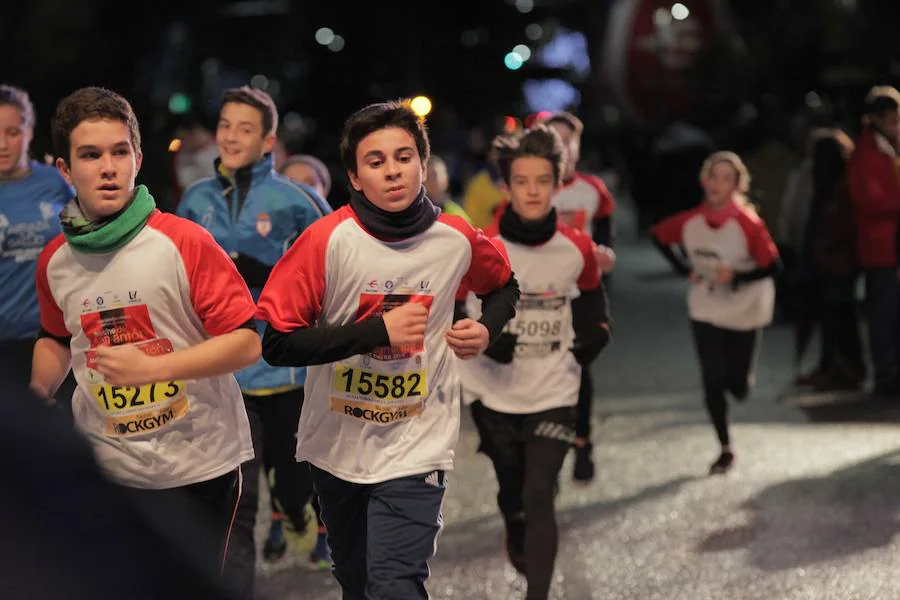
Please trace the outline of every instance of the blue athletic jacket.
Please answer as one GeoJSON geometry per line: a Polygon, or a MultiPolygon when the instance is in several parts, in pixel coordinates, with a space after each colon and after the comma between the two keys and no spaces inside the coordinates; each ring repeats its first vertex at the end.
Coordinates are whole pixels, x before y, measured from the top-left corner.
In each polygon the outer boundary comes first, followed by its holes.
{"type": "Polygon", "coordinates": [[[30,173],[22,179],[0,182],[0,343],[24,340],[35,337],[40,327],[40,322],[35,280],[37,258],[43,246],[61,232],[58,215],[64,206],[75,194],[56,169],[33,161],[30,173]]]}
{"type": "MultiPolygon", "coordinates": [[[[231,174],[216,161],[217,177],[200,180],[187,189],[178,207],[177,214],[202,225],[231,256],[256,301],[272,268],[295,239],[315,220],[331,211],[329,205],[311,188],[291,181],[273,171],[273,159],[271,153],[255,163],[231,174]]],[[[235,373],[241,388],[247,395],[267,395],[295,389],[305,384],[306,368],[275,368],[262,361],[235,373]]],[[[257,321],[257,328],[262,336],[264,324],[257,321]]]]}

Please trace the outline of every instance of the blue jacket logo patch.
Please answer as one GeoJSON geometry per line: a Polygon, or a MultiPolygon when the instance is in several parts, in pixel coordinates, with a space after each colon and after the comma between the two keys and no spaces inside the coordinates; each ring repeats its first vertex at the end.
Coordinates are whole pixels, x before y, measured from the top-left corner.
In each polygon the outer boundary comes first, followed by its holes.
{"type": "Polygon", "coordinates": [[[258,233],[263,237],[267,237],[272,230],[272,224],[270,216],[266,213],[262,213],[257,216],[256,227],[258,233]]]}

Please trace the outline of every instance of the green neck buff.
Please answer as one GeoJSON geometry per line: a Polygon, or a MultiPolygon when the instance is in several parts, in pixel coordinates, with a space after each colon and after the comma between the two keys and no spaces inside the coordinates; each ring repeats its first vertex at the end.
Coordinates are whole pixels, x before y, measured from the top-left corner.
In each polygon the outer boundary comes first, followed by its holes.
{"type": "Polygon", "coordinates": [[[141,230],[156,207],[155,203],[146,186],[140,185],[135,188],[134,198],[126,207],[114,215],[98,221],[90,221],[84,215],[76,198],[69,202],[60,214],[60,219],[63,233],[67,241],[76,251],[89,254],[100,254],[115,251],[131,241],[141,230]]]}

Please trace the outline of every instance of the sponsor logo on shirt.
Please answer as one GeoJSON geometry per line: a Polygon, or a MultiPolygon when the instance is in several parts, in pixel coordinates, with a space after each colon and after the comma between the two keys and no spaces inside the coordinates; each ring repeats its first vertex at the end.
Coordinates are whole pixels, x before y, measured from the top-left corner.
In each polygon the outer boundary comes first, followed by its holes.
{"type": "Polygon", "coordinates": [[[189,402],[185,396],[180,396],[173,403],[155,411],[143,412],[119,416],[114,414],[107,416],[104,434],[111,437],[120,437],[131,436],[155,431],[162,428],[172,421],[177,420],[186,415],[189,409],[189,402]]]}
{"type": "Polygon", "coordinates": [[[357,402],[343,398],[331,397],[331,411],[378,425],[388,425],[418,416],[422,413],[424,407],[421,402],[398,405],[386,405],[362,402],[357,402]]]}
{"type": "Polygon", "coordinates": [[[17,263],[30,262],[36,260],[40,252],[49,240],[47,233],[52,230],[51,220],[55,218],[53,205],[42,201],[39,206],[43,218],[38,221],[24,222],[12,224],[5,214],[0,213],[0,258],[11,258],[17,263]]]}
{"type": "Polygon", "coordinates": [[[364,293],[370,293],[396,294],[413,295],[417,294],[430,295],[433,293],[431,287],[431,280],[427,279],[415,279],[400,276],[391,278],[383,280],[376,278],[372,278],[367,281],[364,287],[364,293]]]}

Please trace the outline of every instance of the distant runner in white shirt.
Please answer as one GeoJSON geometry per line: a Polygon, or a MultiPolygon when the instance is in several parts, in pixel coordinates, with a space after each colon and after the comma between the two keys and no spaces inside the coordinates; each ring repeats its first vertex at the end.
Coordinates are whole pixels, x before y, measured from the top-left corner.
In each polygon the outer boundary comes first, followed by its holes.
{"type": "MultiPolygon", "coordinates": [[[[528,578],[527,599],[547,599],[550,590],[558,539],[554,508],[555,487],[562,464],[575,436],[576,410],[582,368],[597,356],[609,340],[609,318],[592,240],[584,231],[559,223],[551,199],[560,182],[564,150],[558,135],[546,125],[539,125],[520,136],[495,139],[498,166],[509,191],[510,203],[497,225],[487,232],[505,245],[522,291],[515,316],[497,341],[481,356],[460,366],[466,401],[472,402],[472,413],[481,438],[481,450],[492,460],[499,484],[498,503],[506,525],[506,548],[512,564],[528,578]]],[[[477,299],[469,295],[468,312],[475,314],[479,309],[477,299]]]]}
{"type": "Polygon", "coordinates": [[[696,208],[678,213],[657,224],[653,229],[654,241],[678,272],[689,276],[688,307],[701,367],[707,409],[722,448],[719,458],[710,467],[710,474],[726,473],[731,467],[735,458],[730,444],[726,391],[738,402],[747,399],[754,382],[754,370],[762,329],[772,321],[775,299],[774,277],[780,270],[779,256],[765,223],[748,204],[744,195],[749,189],[750,175],[740,157],[731,152],[716,152],[705,161],[700,176],[705,193],[704,201],[696,208]],[[681,245],[687,253],[686,261],[674,252],[673,247],[681,245]]]}
{"type": "MultiPolygon", "coordinates": [[[[561,223],[582,230],[590,236],[597,245],[597,259],[600,270],[605,274],[611,273],[617,259],[613,249],[615,238],[614,214],[616,203],[603,180],[595,175],[584,173],[577,170],[581,149],[581,140],[584,128],[582,121],[572,113],[562,111],[550,115],[544,122],[559,135],[566,151],[561,184],[554,194],[553,203],[561,223]]],[[[574,446],[573,479],[580,481],[592,481],[595,472],[591,422],[593,410],[594,388],[590,365],[582,370],[574,446]]],[[[607,275],[606,284],[611,283],[607,275]]]]}

